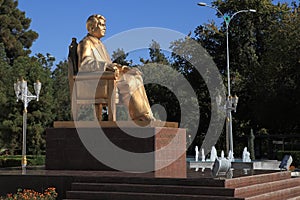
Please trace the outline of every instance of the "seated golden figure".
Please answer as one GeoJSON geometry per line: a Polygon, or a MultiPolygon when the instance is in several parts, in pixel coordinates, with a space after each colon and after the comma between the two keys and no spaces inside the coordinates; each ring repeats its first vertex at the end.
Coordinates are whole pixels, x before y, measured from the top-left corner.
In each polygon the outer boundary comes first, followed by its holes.
{"type": "Polygon", "coordinates": [[[105,36],[106,29],[105,18],[101,15],[91,15],[86,22],[86,26],[88,33],[79,43],[77,47],[78,63],[78,72],[104,72],[108,71],[116,73],[116,83],[119,101],[123,104],[128,108],[129,114],[132,120],[136,120],[145,121],[155,120],[152,113],[147,96],[145,90],[141,73],[138,69],[134,68],[132,69],[127,66],[122,66],[112,62],[108,53],[105,47],[100,39],[105,36]]]}

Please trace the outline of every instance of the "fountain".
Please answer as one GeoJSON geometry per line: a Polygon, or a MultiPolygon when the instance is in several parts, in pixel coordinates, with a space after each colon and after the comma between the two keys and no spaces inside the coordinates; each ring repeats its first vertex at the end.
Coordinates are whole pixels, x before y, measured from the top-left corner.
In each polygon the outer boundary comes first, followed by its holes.
{"type": "Polygon", "coordinates": [[[218,157],[217,156],[217,151],[215,147],[216,146],[212,146],[211,152],[210,155],[210,161],[214,162],[218,157]]]}
{"type": "Polygon", "coordinates": [[[194,161],[190,161],[190,168],[195,168],[195,171],[198,171],[200,167],[201,168],[203,173],[206,167],[207,168],[212,169],[212,167],[216,159],[218,159],[217,152],[215,146],[212,147],[210,155],[210,159],[206,159],[205,157],[204,148],[201,149],[201,161],[199,161],[199,150],[198,146],[195,146],[195,157],[194,161]]]}
{"type": "Polygon", "coordinates": [[[250,151],[249,153],[246,146],[243,151],[242,157],[242,161],[245,162],[251,162],[250,153],[250,151]]]}
{"type": "Polygon", "coordinates": [[[203,147],[201,150],[201,161],[204,162],[205,162],[205,155],[203,147]]]}
{"type": "Polygon", "coordinates": [[[230,162],[234,162],[235,161],[234,158],[233,153],[230,149],[228,155],[228,159],[230,162]]]}
{"type": "Polygon", "coordinates": [[[260,160],[252,161],[250,157],[250,153],[247,149],[247,147],[245,147],[242,153],[242,158],[240,159],[234,159],[232,151],[229,151],[228,156],[226,159],[224,151],[221,151],[221,156],[222,157],[218,158],[217,153],[215,146],[212,146],[209,159],[205,159],[204,149],[202,147],[201,152],[201,161],[199,158],[199,151],[198,147],[199,146],[195,147],[196,154],[195,159],[194,161],[190,161],[190,168],[196,168],[196,171],[201,168],[203,173],[205,168],[212,169],[213,169],[214,163],[217,162],[220,164],[221,170],[223,165],[229,166],[229,162],[231,164],[231,168],[244,171],[244,174],[248,174],[249,169],[250,170],[280,170],[279,165],[280,165],[280,161],[274,160],[260,160]]]}
{"type": "Polygon", "coordinates": [[[225,157],[223,149],[221,152],[221,159],[224,159],[225,157]]]}
{"type": "Polygon", "coordinates": [[[196,146],[195,149],[195,161],[198,162],[199,154],[198,146],[196,146]]]}

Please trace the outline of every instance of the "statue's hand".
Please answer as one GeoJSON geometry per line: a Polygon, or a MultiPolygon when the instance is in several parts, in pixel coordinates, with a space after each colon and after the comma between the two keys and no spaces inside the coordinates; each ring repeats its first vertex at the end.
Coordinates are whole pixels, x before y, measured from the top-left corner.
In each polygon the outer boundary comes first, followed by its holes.
{"type": "Polygon", "coordinates": [[[131,68],[127,66],[123,66],[122,69],[123,67],[123,72],[126,73],[128,73],[134,75],[142,75],[142,72],[137,68],[136,67],[132,68],[131,68]]]}
{"type": "Polygon", "coordinates": [[[112,63],[108,65],[106,69],[108,71],[116,72],[115,73],[116,77],[120,76],[119,75],[119,70],[120,72],[118,65],[116,63],[112,63]]]}
{"type": "Polygon", "coordinates": [[[131,70],[130,69],[128,66],[121,66],[123,74],[124,73],[126,73],[131,70]]]}
{"type": "Polygon", "coordinates": [[[142,73],[139,69],[135,67],[133,68],[123,65],[123,66],[119,64],[115,63],[112,63],[112,68],[116,70],[117,68],[118,72],[118,73],[123,74],[128,73],[134,75],[142,75],[142,73]]]}

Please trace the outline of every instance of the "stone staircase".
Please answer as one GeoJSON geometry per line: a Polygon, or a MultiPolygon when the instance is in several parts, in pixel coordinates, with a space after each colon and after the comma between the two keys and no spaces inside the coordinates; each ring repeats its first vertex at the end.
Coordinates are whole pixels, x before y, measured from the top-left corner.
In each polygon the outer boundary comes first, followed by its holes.
{"type": "Polygon", "coordinates": [[[234,197],[241,198],[248,200],[284,200],[300,199],[300,178],[291,178],[291,172],[279,172],[277,173],[263,174],[259,175],[243,177],[231,179],[225,181],[225,188],[235,189],[234,193],[234,197]]]}
{"type": "Polygon", "coordinates": [[[115,200],[182,200],[199,199],[216,200],[221,199],[236,200],[240,199],[251,200],[286,200],[284,199],[293,200],[300,199],[300,178],[291,178],[291,172],[277,172],[243,177],[223,180],[219,179],[205,178],[172,179],[166,178],[155,178],[123,177],[105,177],[91,178],[83,180],[77,180],[72,183],[70,190],[66,192],[66,199],[115,200]]]}
{"type": "Polygon", "coordinates": [[[67,199],[77,199],[118,200],[175,200],[203,199],[212,200],[224,199],[233,200],[237,200],[240,198],[234,198],[234,189],[224,188],[224,181],[220,180],[214,180],[209,178],[193,179],[179,179],[157,178],[139,178],[135,177],[131,178],[125,178],[111,177],[103,179],[91,181],[77,182],[72,183],[71,191],[67,191],[66,196],[67,199]]]}

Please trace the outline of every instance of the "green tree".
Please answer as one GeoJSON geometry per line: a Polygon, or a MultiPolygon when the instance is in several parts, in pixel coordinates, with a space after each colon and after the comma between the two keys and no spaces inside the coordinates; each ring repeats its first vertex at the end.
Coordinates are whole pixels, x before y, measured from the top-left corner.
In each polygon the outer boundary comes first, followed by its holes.
{"type": "Polygon", "coordinates": [[[1,77],[0,102],[1,111],[0,118],[0,145],[6,147],[13,153],[20,153],[22,142],[22,127],[23,103],[17,102],[13,87],[14,82],[22,76],[28,83],[28,89],[34,94],[33,83],[38,80],[42,83],[42,88],[39,102],[31,101],[28,106],[27,123],[27,141],[28,153],[38,154],[42,153],[45,148],[45,129],[51,126],[55,117],[54,113],[53,86],[53,82],[51,69],[55,60],[50,54],[45,55],[39,54],[29,57],[31,44],[39,37],[37,33],[29,29],[31,20],[25,16],[25,12],[18,10],[18,1],[14,0],[0,0],[0,73],[1,77]]]}
{"type": "Polygon", "coordinates": [[[150,62],[153,63],[157,63],[167,65],[171,64],[170,63],[165,55],[162,51],[159,43],[153,40],[149,47],[149,52],[150,60],[145,60],[142,58],[139,60],[143,63],[146,64],[150,62]]]}
{"type": "Polygon", "coordinates": [[[112,57],[113,63],[117,63],[121,65],[130,66],[132,65],[132,60],[128,61],[129,60],[126,60],[128,56],[128,53],[125,53],[123,49],[119,49],[119,48],[115,51],[113,51],[112,57]]]}
{"type": "Polygon", "coordinates": [[[9,132],[8,127],[3,126],[3,121],[7,116],[7,114],[12,110],[6,105],[13,99],[9,97],[12,95],[9,91],[9,89],[12,89],[12,85],[7,85],[11,82],[10,81],[9,79],[11,74],[10,71],[10,66],[8,63],[8,58],[6,57],[5,48],[3,44],[4,43],[0,43],[0,74],[2,78],[1,77],[0,84],[0,107],[1,111],[0,116],[0,147],[3,147],[8,148],[8,145],[6,145],[5,141],[7,141],[9,136],[9,134],[4,134],[9,132]]]}
{"type": "Polygon", "coordinates": [[[0,34],[0,43],[4,44],[6,54],[11,64],[18,56],[23,56],[31,54],[30,48],[34,40],[38,39],[38,35],[36,32],[29,29],[30,24],[32,20],[25,16],[25,12],[20,11],[17,7],[19,2],[16,0],[0,0],[0,24],[1,29],[0,34]]]}
{"type": "MultiPolygon", "coordinates": [[[[16,98],[13,89],[13,84],[17,79],[19,75],[27,75],[23,69],[19,71],[13,67],[19,68],[22,65],[27,66],[33,63],[28,56],[30,52],[29,48],[31,47],[33,41],[38,37],[37,33],[29,29],[31,20],[25,17],[25,13],[21,11],[17,8],[18,2],[14,0],[0,0],[0,40],[0,49],[1,59],[0,63],[1,81],[1,89],[0,93],[1,99],[1,115],[0,113],[1,128],[0,132],[1,144],[7,146],[12,151],[20,149],[20,136],[22,132],[22,111],[21,107],[17,108],[16,105],[16,98]]],[[[40,143],[39,137],[35,140],[40,143]]],[[[29,116],[29,120],[31,120],[31,116],[29,116]]]]}
{"type": "Polygon", "coordinates": [[[166,121],[180,122],[180,105],[177,98],[174,94],[174,90],[178,88],[177,82],[179,74],[169,65],[165,65],[158,63],[148,63],[143,65],[140,69],[143,74],[144,83],[146,83],[145,87],[149,101],[150,105],[156,105],[154,104],[160,105],[163,109],[159,108],[154,110],[152,109],[155,117],[161,120],[166,121]],[[162,112],[165,111],[166,113],[162,112]]]}
{"type": "MultiPolygon", "coordinates": [[[[299,42],[300,35],[299,28],[299,6],[295,2],[291,5],[279,3],[275,6],[271,0],[263,0],[259,1],[255,0],[242,1],[226,0],[218,0],[211,3],[215,6],[224,14],[232,15],[235,12],[246,9],[256,9],[258,13],[242,13],[235,16],[230,23],[229,34],[230,64],[232,93],[240,96],[239,100],[238,111],[234,115],[234,134],[239,135],[247,135],[252,127],[255,132],[265,128],[270,133],[277,133],[295,132],[299,131],[299,120],[295,113],[299,110],[299,42]]],[[[197,27],[195,31],[196,39],[199,42],[205,47],[213,58],[218,67],[221,74],[226,75],[226,46],[225,23],[218,27],[213,22],[197,27]]],[[[226,84],[226,77],[224,81],[226,84]]]]}
{"type": "MultiPolygon", "coordinates": [[[[300,40],[299,42],[300,34],[299,30],[300,23],[299,6],[290,7],[286,4],[278,4],[276,12],[276,20],[268,28],[268,36],[266,39],[265,51],[261,60],[262,66],[266,66],[267,73],[264,74],[270,77],[266,90],[268,95],[261,95],[263,98],[263,103],[269,106],[259,106],[256,110],[260,115],[258,116],[261,124],[266,128],[273,132],[277,131],[280,133],[294,133],[298,131],[300,122],[298,115],[300,107],[299,106],[299,83],[300,73],[299,68],[300,66],[299,61],[300,55],[299,50],[300,40]]],[[[261,82],[266,81],[262,79],[261,82]]]]}
{"type": "Polygon", "coordinates": [[[5,106],[8,100],[7,97],[7,85],[6,81],[8,80],[8,76],[11,74],[8,74],[10,67],[8,63],[8,59],[5,52],[5,48],[3,44],[4,43],[0,43],[0,76],[2,77],[0,81],[0,108],[2,112],[0,114],[0,118],[5,117],[6,113],[6,106],[5,106]]]}
{"type": "Polygon", "coordinates": [[[59,62],[52,74],[53,83],[56,83],[53,85],[54,95],[53,93],[54,99],[54,109],[53,111],[55,115],[55,121],[69,121],[71,118],[71,104],[70,93],[68,77],[68,65],[67,61],[63,61],[65,62],[59,62]]]}
{"type": "MultiPolygon", "coordinates": [[[[219,124],[225,122],[220,120],[224,119],[224,113],[213,110],[211,105],[215,102],[215,96],[220,94],[224,97],[223,90],[217,88],[222,88],[222,80],[219,75],[218,70],[216,70],[215,65],[212,59],[208,53],[194,38],[186,37],[173,42],[171,47],[173,52],[172,57],[174,61],[173,67],[179,72],[184,75],[189,84],[193,89],[196,94],[199,112],[201,121],[194,125],[195,131],[197,134],[194,139],[194,143],[198,145],[202,143],[204,144],[203,148],[204,148],[206,152],[210,150],[212,145],[216,143],[212,140],[203,142],[204,137],[208,134],[210,136],[206,138],[215,138],[219,137],[214,135],[219,132],[215,130],[219,124]],[[218,115],[211,116],[212,112],[218,115]]],[[[192,151],[193,149],[192,144],[191,149],[192,151]]]]}
{"type": "Polygon", "coordinates": [[[164,54],[160,48],[160,44],[152,39],[152,43],[149,46],[149,52],[150,60],[140,59],[143,65],[140,69],[144,75],[143,78],[145,83],[147,83],[145,86],[150,105],[158,104],[163,107],[166,113],[160,113],[158,110],[154,112],[155,117],[159,118],[162,120],[180,122],[180,106],[178,101],[174,95],[172,89],[169,88],[176,88],[175,86],[177,78],[176,71],[172,69],[171,65],[164,54]],[[173,83],[170,83],[170,80],[173,80],[173,83]],[[167,85],[171,86],[168,88],[165,86],[167,85]],[[156,84],[159,82],[161,84],[156,84]],[[166,116],[162,115],[166,114],[166,116]]]}
{"type": "Polygon", "coordinates": [[[16,102],[16,97],[13,90],[13,83],[22,76],[28,83],[28,89],[34,94],[33,83],[39,80],[42,84],[42,89],[41,89],[39,102],[35,101],[31,101],[28,106],[27,123],[27,141],[28,153],[37,154],[41,154],[45,148],[45,129],[51,126],[54,118],[53,111],[53,83],[51,77],[51,60],[54,58],[47,58],[40,55],[36,57],[21,56],[16,59],[13,64],[7,72],[10,76],[6,83],[9,87],[7,89],[7,96],[8,100],[6,106],[6,116],[2,118],[2,126],[1,135],[2,143],[7,145],[11,152],[12,153],[20,153],[22,142],[22,127],[23,103],[19,102],[16,102]],[[48,60],[48,63],[43,63],[43,60],[48,60]]]}

